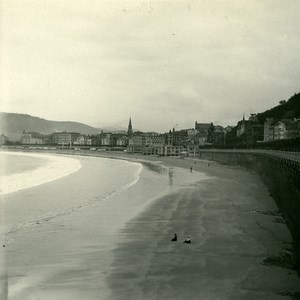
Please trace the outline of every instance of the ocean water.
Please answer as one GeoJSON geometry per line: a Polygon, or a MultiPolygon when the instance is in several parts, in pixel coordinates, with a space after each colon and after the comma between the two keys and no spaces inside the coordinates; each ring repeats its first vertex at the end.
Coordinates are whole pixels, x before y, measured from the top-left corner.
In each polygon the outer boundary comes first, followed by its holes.
{"type": "Polygon", "coordinates": [[[1,196],[43,184],[61,178],[77,171],[81,168],[81,164],[79,160],[72,158],[65,159],[64,157],[58,156],[51,156],[46,154],[38,153],[3,152],[0,152],[1,167],[4,166],[0,176],[0,194],[1,196]]]}
{"type": "MultiPolygon", "coordinates": [[[[56,174],[59,179],[46,182],[6,194],[1,196],[1,212],[5,211],[4,241],[6,247],[1,249],[0,260],[3,270],[8,270],[0,275],[3,296],[6,292],[10,299],[109,299],[111,292],[106,280],[112,270],[113,259],[112,251],[121,239],[126,240],[131,237],[120,233],[127,223],[164,195],[175,192],[182,187],[191,185],[204,176],[181,169],[164,167],[159,164],[139,163],[128,162],[123,160],[79,156],[75,158],[56,156],[63,160],[65,168],[69,168],[68,176],[59,176],[60,168],[56,174]],[[79,169],[74,160],[80,163],[79,169]]],[[[45,156],[43,162],[36,160],[36,167],[46,173],[55,165],[55,160],[45,156]]],[[[26,176],[35,170],[31,168],[21,171],[15,167],[14,173],[8,171],[9,176],[15,174],[26,176]]],[[[34,161],[33,157],[22,157],[34,161]]]]}
{"type": "Polygon", "coordinates": [[[1,198],[2,210],[5,210],[6,220],[6,233],[15,231],[25,227],[29,227],[33,225],[52,218],[70,213],[107,197],[120,189],[128,187],[136,182],[142,169],[141,164],[91,157],[87,158],[83,157],[73,158],[61,156],[28,154],[22,155],[18,154],[10,155],[6,154],[5,157],[9,162],[14,162],[10,166],[7,162],[6,173],[0,177],[1,183],[1,198]],[[13,160],[16,159],[17,163],[13,160]]]}
{"type": "Polygon", "coordinates": [[[2,176],[6,175],[6,176],[18,173],[24,173],[28,171],[36,169],[40,167],[41,167],[47,163],[47,159],[40,156],[41,157],[33,156],[27,156],[26,160],[25,158],[24,160],[24,155],[21,155],[17,153],[9,152],[0,152],[0,166],[1,164],[0,172],[0,176],[2,176]]]}

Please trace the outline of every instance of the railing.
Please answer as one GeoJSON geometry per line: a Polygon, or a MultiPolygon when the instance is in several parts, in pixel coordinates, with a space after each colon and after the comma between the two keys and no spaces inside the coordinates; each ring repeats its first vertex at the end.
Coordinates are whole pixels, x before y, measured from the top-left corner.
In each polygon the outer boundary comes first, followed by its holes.
{"type": "Polygon", "coordinates": [[[229,153],[238,153],[261,154],[271,156],[288,160],[296,162],[300,164],[300,153],[298,152],[291,152],[276,150],[269,150],[249,149],[228,149],[224,150],[218,149],[201,149],[200,152],[210,152],[229,153]]]}

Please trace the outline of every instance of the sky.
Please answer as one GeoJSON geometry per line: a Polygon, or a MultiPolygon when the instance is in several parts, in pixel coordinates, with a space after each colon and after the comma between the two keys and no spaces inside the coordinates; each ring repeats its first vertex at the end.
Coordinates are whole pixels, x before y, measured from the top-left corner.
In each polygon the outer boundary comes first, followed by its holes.
{"type": "Polygon", "coordinates": [[[246,118],[252,113],[261,112],[277,105],[280,100],[286,100],[300,91],[300,21],[299,17],[300,1],[296,0],[225,0],[140,1],[62,0],[0,0],[0,111],[29,114],[50,120],[82,122],[94,126],[127,126],[129,117],[132,117],[133,127],[139,130],[165,132],[174,127],[178,129],[193,128],[195,122],[211,122],[225,126],[234,125],[241,119],[244,113],[246,118]]]}

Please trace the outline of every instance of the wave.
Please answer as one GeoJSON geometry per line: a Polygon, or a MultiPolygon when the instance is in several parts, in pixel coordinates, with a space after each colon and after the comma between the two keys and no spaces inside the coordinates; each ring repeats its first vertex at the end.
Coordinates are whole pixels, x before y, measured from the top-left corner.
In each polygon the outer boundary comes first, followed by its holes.
{"type": "MultiPolygon", "coordinates": [[[[96,198],[94,198],[84,203],[79,204],[62,210],[51,211],[50,213],[44,214],[38,217],[19,224],[10,226],[6,226],[5,233],[7,234],[11,234],[23,229],[32,228],[30,227],[38,226],[42,224],[50,221],[61,216],[65,216],[91,206],[100,201],[105,201],[119,192],[128,189],[134,185],[139,181],[143,168],[142,164],[138,163],[134,163],[126,161],[126,163],[131,164],[138,166],[137,170],[135,172],[131,181],[124,184],[117,189],[111,191],[105,195],[102,195],[96,198]]],[[[12,240],[8,239],[5,241],[8,243],[12,240]]]]}
{"type": "Polygon", "coordinates": [[[128,183],[123,185],[122,188],[124,190],[129,188],[135,184],[139,181],[141,172],[142,172],[143,168],[142,164],[138,163],[134,163],[130,162],[130,164],[133,164],[138,165],[139,168],[137,170],[134,175],[134,177],[132,181],[128,183]]]}
{"type": "Polygon", "coordinates": [[[41,167],[21,173],[14,173],[10,175],[4,175],[0,177],[0,195],[5,195],[25,189],[40,185],[45,183],[50,182],[69,175],[73,173],[78,171],[81,167],[81,162],[77,159],[66,157],[57,156],[45,154],[24,153],[6,152],[5,154],[11,155],[15,155],[31,157],[35,158],[43,158],[47,160],[46,164],[41,167]]]}

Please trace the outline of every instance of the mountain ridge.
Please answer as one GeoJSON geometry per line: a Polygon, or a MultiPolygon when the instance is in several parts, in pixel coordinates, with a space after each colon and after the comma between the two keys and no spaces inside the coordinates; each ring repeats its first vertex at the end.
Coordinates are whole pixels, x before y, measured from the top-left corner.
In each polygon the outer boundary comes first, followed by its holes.
{"type": "Polygon", "coordinates": [[[78,132],[84,134],[100,134],[101,129],[93,127],[83,123],[71,121],[54,121],[45,119],[27,114],[0,112],[0,133],[4,134],[11,140],[15,140],[15,141],[20,139],[23,131],[31,131],[38,132],[42,134],[50,134],[57,131],[65,131],[78,132]]]}

